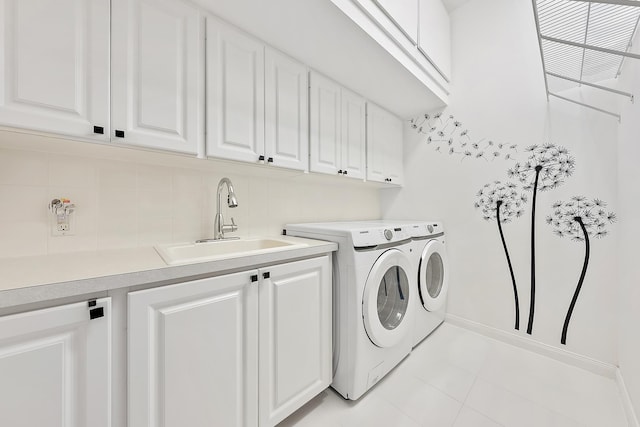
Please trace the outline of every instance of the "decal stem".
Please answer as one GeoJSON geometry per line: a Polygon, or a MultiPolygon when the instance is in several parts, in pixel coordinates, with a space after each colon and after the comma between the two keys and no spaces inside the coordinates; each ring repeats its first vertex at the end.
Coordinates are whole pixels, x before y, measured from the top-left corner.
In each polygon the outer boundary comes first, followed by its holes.
{"type": "Polygon", "coordinates": [[[527,334],[532,334],[535,306],[535,216],[536,202],[539,174],[543,167],[538,164],[535,168],[536,174],[533,188],[532,209],[531,232],[531,270],[530,301],[529,316],[527,330],[527,334]]]}
{"type": "Polygon", "coordinates": [[[515,329],[519,331],[519,322],[520,318],[519,309],[519,303],[518,294],[515,277],[512,265],[503,232],[501,225],[500,214],[500,208],[503,203],[502,200],[499,200],[496,205],[496,218],[499,231],[506,257],[511,277],[513,288],[515,303],[515,329]]]}
{"type": "Polygon", "coordinates": [[[579,280],[564,321],[561,340],[562,345],[566,345],[566,340],[568,328],[571,317],[586,274],[590,253],[590,245],[588,233],[584,224],[580,216],[577,216],[573,219],[578,222],[582,230],[585,241],[585,256],[583,266],[579,280]]]}

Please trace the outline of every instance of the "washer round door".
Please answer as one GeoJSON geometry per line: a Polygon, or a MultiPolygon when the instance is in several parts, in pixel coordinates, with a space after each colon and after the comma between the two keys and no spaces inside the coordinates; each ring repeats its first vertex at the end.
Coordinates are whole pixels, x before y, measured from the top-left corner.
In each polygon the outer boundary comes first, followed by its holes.
{"type": "Polygon", "coordinates": [[[436,311],[443,307],[446,300],[446,296],[448,291],[448,262],[445,247],[443,243],[437,240],[432,240],[427,243],[424,249],[421,257],[418,278],[418,285],[422,306],[429,311],[436,311]]]}
{"type": "Polygon", "coordinates": [[[390,249],[382,254],[373,265],[365,285],[363,299],[363,316],[365,329],[370,340],[379,347],[391,347],[395,345],[411,332],[411,320],[413,316],[414,304],[410,303],[415,284],[410,282],[411,263],[405,254],[397,249],[390,249]]]}

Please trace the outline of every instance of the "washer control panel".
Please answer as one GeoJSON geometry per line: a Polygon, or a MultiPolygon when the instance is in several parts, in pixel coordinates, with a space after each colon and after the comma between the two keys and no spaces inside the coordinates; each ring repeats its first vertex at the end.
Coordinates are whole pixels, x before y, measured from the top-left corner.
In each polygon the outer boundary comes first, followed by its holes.
{"type": "Polygon", "coordinates": [[[411,234],[408,229],[402,226],[395,227],[389,226],[384,227],[368,229],[353,230],[351,233],[354,247],[369,247],[406,240],[411,238],[411,234]]]}

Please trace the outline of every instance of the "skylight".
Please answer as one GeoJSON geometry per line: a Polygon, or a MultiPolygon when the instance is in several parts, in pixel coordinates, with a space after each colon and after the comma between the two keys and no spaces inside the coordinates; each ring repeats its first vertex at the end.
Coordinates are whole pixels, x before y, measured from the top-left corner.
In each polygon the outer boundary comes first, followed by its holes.
{"type": "Polygon", "coordinates": [[[633,99],[633,95],[598,83],[617,78],[621,71],[624,61],[630,58],[636,60],[640,59],[640,55],[629,52],[633,38],[637,30],[640,19],[640,0],[532,0],[534,9],[544,69],[547,94],[620,118],[618,114],[559,95],[562,90],[583,85],[593,87],[633,99]]]}

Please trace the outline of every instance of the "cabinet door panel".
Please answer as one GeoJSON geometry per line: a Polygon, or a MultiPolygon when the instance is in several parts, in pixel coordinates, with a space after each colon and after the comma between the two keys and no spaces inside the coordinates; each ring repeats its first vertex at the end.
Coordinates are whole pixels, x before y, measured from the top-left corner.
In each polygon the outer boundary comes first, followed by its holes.
{"type": "Polygon", "coordinates": [[[388,139],[393,142],[387,146],[386,156],[388,160],[387,174],[391,184],[402,185],[403,183],[403,124],[402,120],[390,114],[387,119],[388,121],[387,129],[388,133],[388,139]]]}
{"type": "Polygon", "coordinates": [[[419,29],[418,48],[436,68],[448,82],[450,81],[451,73],[451,50],[450,19],[448,13],[441,0],[420,0],[419,7],[419,29]]]}
{"type": "Polygon", "coordinates": [[[129,293],[129,426],[256,426],[257,419],[257,285],[250,285],[251,271],[129,293]]]}
{"type": "Polygon", "coordinates": [[[183,3],[164,0],[115,0],[113,4],[112,87],[112,124],[114,129],[125,131],[125,138],[113,138],[117,142],[195,154],[202,134],[202,124],[198,114],[200,110],[202,51],[201,19],[198,10],[183,3]]]}
{"type": "Polygon", "coordinates": [[[418,11],[418,0],[374,0],[386,13],[409,39],[414,45],[417,44],[418,38],[418,21],[417,17],[418,11]]]}
{"type": "Polygon", "coordinates": [[[401,119],[375,105],[369,103],[367,106],[367,179],[373,181],[401,185],[403,177],[403,123],[401,119]]]}
{"type": "Polygon", "coordinates": [[[209,17],[207,23],[207,156],[252,162],[258,161],[258,155],[264,155],[264,48],[263,44],[215,18],[209,17]]]}
{"type": "Polygon", "coordinates": [[[367,106],[367,181],[385,182],[387,161],[385,157],[387,150],[385,145],[390,144],[386,137],[386,116],[385,111],[370,103],[367,106]]]}
{"type": "Polygon", "coordinates": [[[269,271],[270,277],[260,286],[260,426],[274,426],[328,386],[332,380],[331,309],[331,265],[328,255],[324,257],[278,265],[264,269],[269,271]]]}
{"type": "Polygon", "coordinates": [[[266,157],[272,157],[274,165],[278,166],[307,171],[309,146],[308,133],[308,72],[305,66],[271,49],[267,49],[265,57],[265,147],[266,157]]]}
{"type": "Polygon", "coordinates": [[[366,103],[364,99],[342,88],[341,94],[342,104],[342,159],[341,166],[343,170],[347,172],[347,177],[352,178],[365,179],[366,131],[366,103]]]}
{"type": "Polygon", "coordinates": [[[77,136],[106,140],[109,135],[109,0],[0,0],[0,124],[77,136]],[[105,134],[94,134],[94,126],[105,127],[105,134]]]}
{"type": "Polygon", "coordinates": [[[0,318],[0,418],[0,426],[84,427],[89,426],[107,427],[111,425],[110,389],[111,375],[111,329],[110,298],[97,300],[96,308],[101,307],[105,316],[90,321],[88,304],[85,302],[8,316],[0,318]]]}
{"type": "Polygon", "coordinates": [[[310,73],[310,171],[331,174],[336,174],[340,168],[341,158],[341,131],[340,118],[341,120],[340,86],[329,80],[315,73],[310,73]]]}

